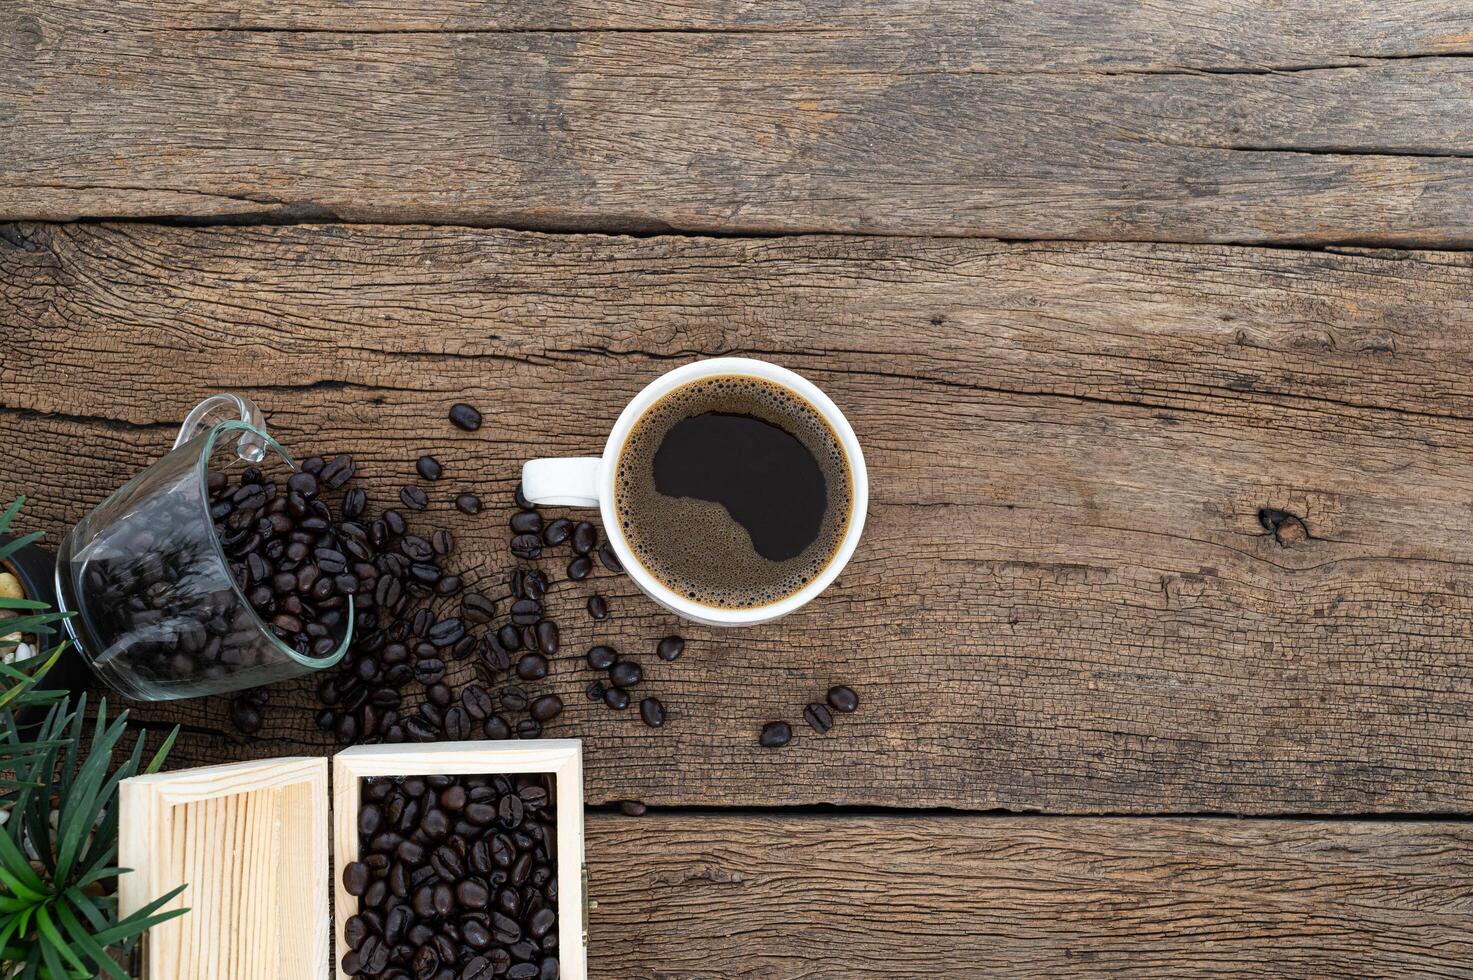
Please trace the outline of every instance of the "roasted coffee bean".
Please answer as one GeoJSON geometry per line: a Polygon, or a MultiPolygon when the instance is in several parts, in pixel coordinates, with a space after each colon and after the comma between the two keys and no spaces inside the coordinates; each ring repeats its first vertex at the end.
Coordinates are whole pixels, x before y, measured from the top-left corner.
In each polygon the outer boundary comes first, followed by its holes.
{"type": "Polygon", "coordinates": [[[626,691],[616,687],[608,687],[603,694],[603,700],[607,706],[616,710],[624,710],[629,706],[630,698],[626,691]]]}
{"type": "Polygon", "coordinates": [[[571,520],[565,518],[558,518],[547,524],[543,530],[543,540],[546,545],[551,546],[559,545],[568,540],[572,533],[573,524],[571,520]]]}
{"type": "Polygon", "coordinates": [[[768,723],[762,728],[759,738],[759,744],[763,747],[772,748],[785,746],[791,740],[791,728],[786,722],[776,721],[768,723]]]}
{"type": "Polygon", "coordinates": [[[356,861],[348,863],[344,868],[343,875],[343,882],[345,890],[352,896],[361,896],[366,892],[370,882],[370,873],[368,867],[361,862],[356,861]]]}
{"type": "Polygon", "coordinates": [[[619,688],[627,688],[637,685],[642,680],[642,669],[636,661],[628,660],[621,660],[609,669],[609,676],[612,683],[619,688]]]}
{"type": "Polygon", "coordinates": [[[481,685],[472,684],[466,687],[461,694],[461,701],[467,713],[473,718],[479,721],[487,718],[492,714],[494,707],[491,697],[481,685]]]}
{"type": "Polygon", "coordinates": [[[353,457],[347,454],[343,454],[335,457],[316,474],[318,480],[329,489],[335,490],[340,488],[353,476],[356,469],[353,457]]]}
{"type": "MultiPolygon", "coordinates": [[[[492,944],[493,938],[488,927],[474,919],[466,919],[461,926],[462,937],[466,944],[476,949],[484,949],[492,944]]],[[[489,980],[493,975],[491,961],[486,957],[476,957],[467,965],[466,970],[462,975],[462,980],[467,980],[467,974],[474,980],[489,980]],[[477,964],[485,964],[480,968],[486,972],[475,972],[471,969],[477,964]]]]}
{"type": "Polygon", "coordinates": [[[459,706],[454,706],[446,710],[444,720],[444,730],[447,737],[455,741],[460,741],[470,738],[471,729],[470,719],[465,709],[459,706]]]}
{"type": "Polygon", "coordinates": [[[422,684],[431,685],[439,682],[445,677],[446,667],[444,662],[437,658],[423,658],[416,661],[413,667],[414,677],[422,684]]]}
{"type": "Polygon", "coordinates": [[[656,649],[657,656],[663,661],[674,661],[683,653],[685,643],[682,637],[675,635],[670,635],[660,640],[656,649]]]}
{"type": "Polygon", "coordinates": [[[640,703],[640,715],[646,725],[653,728],[663,727],[666,719],[665,709],[661,701],[653,697],[646,697],[640,703]]]}
{"type": "Polygon", "coordinates": [[[573,550],[580,555],[588,555],[597,545],[597,531],[592,523],[585,521],[580,521],[574,528],[571,535],[573,550]]]}
{"type": "Polygon", "coordinates": [[[618,574],[624,571],[623,567],[612,547],[607,541],[598,548],[598,556],[601,563],[611,572],[618,574]]]}
{"type": "Polygon", "coordinates": [[[611,647],[604,645],[591,647],[587,654],[587,661],[590,667],[596,670],[609,670],[618,660],[617,652],[611,647]]]}
{"type": "Polygon", "coordinates": [[[835,686],[830,688],[827,694],[828,704],[836,711],[843,713],[850,713],[856,711],[859,705],[858,695],[850,688],[846,686],[835,686]]]}
{"type": "Polygon", "coordinates": [[[456,496],[454,503],[456,509],[467,515],[476,515],[480,513],[483,505],[479,497],[470,493],[463,493],[456,496]]]}
{"type": "Polygon", "coordinates": [[[384,512],[382,517],[390,534],[395,537],[403,535],[407,529],[407,525],[402,515],[397,510],[389,509],[384,512]]]}
{"type": "Polygon", "coordinates": [[[421,478],[432,481],[439,480],[443,473],[443,467],[433,456],[423,455],[416,460],[416,471],[421,478]]]}
{"type": "Polygon", "coordinates": [[[494,634],[488,634],[482,637],[482,658],[488,668],[494,672],[504,671],[510,667],[510,658],[507,651],[494,634]]]}
{"type": "Polygon", "coordinates": [[[430,542],[435,554],[442,556],[447,556],[453,552],[455,545],[455,539],[453,533],[446,529],[437,529],[431,536],[430,542]]]}
{"type": "Polygon", "coordinates": [[[403,505],[411,510],[422,511],[428,506],[428,498],[424,491],[417,486],[407,485],[402,487],[399,492],[399,497],[403,505]]]}
{"type": "Polygon", "coordinates": [[[459,618],[451,617],[436,623],[428,632],[427,638],[436,648],[443,648],[458,642],[465,634],[464,624],[459,618]]]}
{"type": "Polygon", "coordinates": [[[539,653],[529,653],[520,658],[517,665],[517,676],[523,680],[539,680],[547,676],[549,668],[548,660],[539,653]]]}
{"type": "Polygon", "coordinates": [[[540,601],[546,593],[548,584],[545,574],[540,570],[531,570],[522,575],[519,590],[522,597],[540,601]]]}
{"type": "Polygon", "coordinates": [[[566,570],[567,575],[571,580],[579,581],[587,578],[593,569],[592,561],[586,556],[577,556],[570,561],[566,570]]]}
{"type": "Polygon", "coordinates": [[[489,901],[489,895],[485,887],[474,879],[467,879],[456,886],[455,897],[462,910],[476,910],[485,909],[489,901]]]}
{"type": "Polygon", "coordinates": [[[519,739],[534,739],[540,736],[542,731],[542,727],[540,723],[534,719],[530,718],[525,718],[518,722],[516,728],[516,734],[519,739]]]}
{"type": "Polygon", "coordinates": [[[503,708],[508,711],[519,712],[525,710],[528,702],[525,694],[522,689],[513,685],[509,685],[500,691],[500,696],[503,708]]]}
{"type": "Polygon", "coordinates": [[[467,593],[461,600],[462,616],[469,622],[475,625],[482,625],[491,621],[495,617],[496,606],[493,600],[479,593],[467,593]]]}
{"type": "Polygon", "coordinates": [[[231,702],[230,708],[232,720],[238,729],[246,735],[256,734],[262,726],[262,714],[258,708],[242,699],[236,699],[231,702]]]}
{"type": "Polygon", "coordinates": [[[563,709],[563,702],[557,694],[547,694],[537,698],[529,704],[529,712],[532,718],[539,722],[544,724],[550,721],[561,713],[563,709]]]}
{"type": "Polygon", "coordinates": [[[530,936],[539,939],[550,931],[556,923],[556,914],[552,908],[543,908],[529,918],[527,931],[530,936]]]}
{"type": "Polygon", "coordinates": [[[520,633],[515,626],[508,624],[501,627],[496,634],[497,640],[505,650],[515,652],[521,648],[520,633]]]}
{"type": "Polygon", "coordinates": [[[515,601],[511,608],[511,618],[513,623],[520,626],[535,624],[542,617],[542,606],[537,600],[523,598],[515,601]]]}
{"type": "Polygon", "coordinates": [[[826,734],[833,726],[833,716],[829,707],[823,703],[811,702],[804,709],[804,719],[818,734],[826,734]]]}
{"type": "Polygon", "coordinates": [[[504,740],[510,738],[512,730],[506,720],[498,715],[493,715],[486,719],[483,725],[483,731],[487,738],[493,740],[504,740]]]}
{"type": "Polygon", "coordinates": [[[634,817],[643,816],[647,811],[647,807],[643,802],[635,800],[627,800],[620,803],[620,811],[625,815],[634,817]]]}
{"type": "Polygon", "coordinates": [[[593,701],[598,701],[603,699],[606,689],[602,681],[596,680],[588,684],[585,691],[588,700],[593,701]]]}
{"type": "Polygon", "coordinates": [[[430,542],[422,537],[411,534],[405,534],[398,543],[398,549],[412,561],[424,562],[433,559],[435,552],[430,542]]]}
{"type": "Polygon", "coordinates": [[[540,514],[534,510],[516,512],[510,519],[509,524],[512,531],[517,535],[536,534],[542,530],[542,520],[540,514]]]}
{"type": "Polygon", "coordinates": [[[464,403],[456,403],[449,409],[449,420],[457,427],[465,431],[476,431],[482,426],[482,414],[471,405],[464,403]]]}
{"type": "Polygon", "coordinates": [[[557,653],[560,647],[560,632],[556,623],[551,620],[545,619],[536,624],[536,633],[540,649],[544,654],[553,655],[557,653]]]}
{"type": "Polygon", "coordinates": [[[299,471],[287,479],[286,486],[288,491],[298,493],[305,499],[310,500],[317,495],[319,488],[319,481],[315,476],[304,471],[299,471]]]}
{"type": "Polygon", "coordinates": [[[600,621],[607,618],[609,610],[607,601],[603,596],[595,594],[587,600],[587,610],[590,616],[595,620],[600,621]]]}
{"type": "Polygon", "coordinates": [[[501,825],[508,829],[513,829],[521,825],[525,815],[525,807],[520,798],[513,794],[504,795],[498,805],[498,818],[501,825]]]}
{"type": "Polygon", "coordinates": [[[526,560],[534,560],[541,556],[541,538],[533,534],[518,534],[511,539],[511,551],[516,557],[526,560]]]}
{"type": "Polygon", "coordinates": [[[367,506],[367,493],[358,487],[347,491],[344,495],[342,507],[342,516],[347,520],[356,520],[362,516],[367,506]]]}

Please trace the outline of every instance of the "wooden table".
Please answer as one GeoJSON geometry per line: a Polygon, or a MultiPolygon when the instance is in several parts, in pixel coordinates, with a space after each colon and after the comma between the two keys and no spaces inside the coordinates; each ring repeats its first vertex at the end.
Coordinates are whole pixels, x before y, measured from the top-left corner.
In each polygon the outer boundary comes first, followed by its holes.
{"type": "MultiPolygon", "coordinates": [[[[11,0],[0,9],[0,219],[0,326],[0,499],[30,493],[25,522],[57,534],[168,445],[185,411],[207,391],[247,392],[288,445],[354,452],[381,502],[434,449],[455,484],[495,502],[478,520],[451,514],[469,565],[504,573],[508,500],[525,457],[595,451],[622,404],[655,374],[702,355],[744,354],[776,360],[816,380],[845,409],[864,443],[873,481],[869,527],[854,561],[831,592],[787,621],[737,632],[682,627],[613,576],[594,580],[617,610],[607,630],[569,613],[552,684],[570,703],[559,732],[586,740],[595,977],[945,977],[1091,975],[1473,975],[1473,271],[1473,10],[1448,0],[1161,4],[824,0],[272,2],[11,0]],[[584,702],[578,656],[596,637],[639,651],[673,628],[690,637],[686,658],[656,672],[673,720],[661,733],[584,702]],[[831,735],[764,752],[755,731],[842,680],[865,700],[831,735]],[[478,435],[448,428],[445,407],[463,398],[487,414],[478,435]],[[616,813],[629,797],[651,804],[640,820],[616,813]]],[[[260,738],[234,735],[220,700],[138,708],[141,721],[185,724],[176,764],[333,750],[313,726],[307,682],[279,688],[260,738]]],[[[564,582],[553,595],[576,610],[585,587],[564,582]]]]}

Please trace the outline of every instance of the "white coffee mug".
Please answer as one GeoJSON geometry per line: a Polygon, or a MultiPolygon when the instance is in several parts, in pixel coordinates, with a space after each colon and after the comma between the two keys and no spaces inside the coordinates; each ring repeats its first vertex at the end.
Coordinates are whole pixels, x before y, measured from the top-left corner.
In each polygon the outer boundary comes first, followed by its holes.
{"type": "Polygon", "coordinates": [[[669,372],[650,383],[624,408],[607,439],[602,456],[537,459],[526,462],[522,472],[523,495],[534,505],[599,507],[607,539],[627,573],[646,594],[678,615],[697,622],[717,626],[748,625],[777,619],[803,606],[827,588],[843,570],[859,542],[867,513],[868,483],[864,459],[854,431],[840,410],[818,387],[796,373],[768,362],[745,358],[717,358],[690,363],[669,372]],[[851,517],[844,538],[826,567],[803,588],[781,600],[760,607],[729,609],[698,603],[667,588],[637,561],[614,512],[614,474],[624,443],[637,422],[659,399],[682,385],[701,378],[731,375],[769,380],[798,394],[820,412],[838,437],[849,463],[853,485],[851,517]]]}

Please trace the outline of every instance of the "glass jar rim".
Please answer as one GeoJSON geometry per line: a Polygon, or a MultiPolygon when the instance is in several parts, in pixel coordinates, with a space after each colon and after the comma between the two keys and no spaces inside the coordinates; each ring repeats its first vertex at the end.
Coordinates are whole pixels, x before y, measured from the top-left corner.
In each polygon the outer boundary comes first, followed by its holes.
{"type": "Polygon", "coordinates": [[[353,639],[355,606],[352,595],[347,596],[346,613],[346,629],[341,643],[330,653],[320,657],[300,653],[281,641],[256,611],[233,574],[229,573],[230,563],[209,511],[208,487],[209,463],[216,444],[224,434],[235,431],[259,437],[267,447],[276,452],[294,472],[301,471],[293,457],[273,438],[263,430],[239,420],[226,420],[215,425],[205,434],[197,465],[199,500],[212,545],[237,598],[248,611],[260,631],[288,658],[304,666],[317,670],[333,666],[343,659],[353,639]]]}

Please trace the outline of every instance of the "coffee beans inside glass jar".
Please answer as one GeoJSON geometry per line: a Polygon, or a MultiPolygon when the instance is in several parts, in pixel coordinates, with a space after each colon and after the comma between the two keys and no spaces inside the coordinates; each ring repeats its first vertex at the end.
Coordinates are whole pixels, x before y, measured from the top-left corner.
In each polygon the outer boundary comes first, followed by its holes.
{"type": "Polygon", "coordinates": [[[342,886],[359,904],[346,923],[342,971],[363,980],[488,980],[495,978],[555,980],[560,976],[555,778],[548,775],[434,775],[364,780],[360,796],[358,859],[343,868],[342,886]]]}

